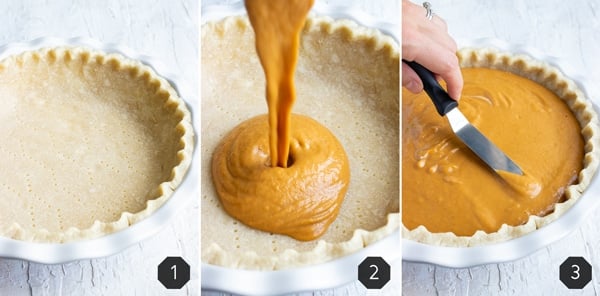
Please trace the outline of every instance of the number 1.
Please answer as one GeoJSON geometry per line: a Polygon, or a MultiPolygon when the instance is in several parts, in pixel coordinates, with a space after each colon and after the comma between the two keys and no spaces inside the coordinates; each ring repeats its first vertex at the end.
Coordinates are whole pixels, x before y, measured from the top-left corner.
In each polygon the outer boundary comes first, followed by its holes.
{"type": "Polygon", "coordinates": [[[176,265],[174,265],[170,268],[173,272],[173,279],[175,280],[177,279],[176,274],[177,273],[176,270],[176,265]]]}

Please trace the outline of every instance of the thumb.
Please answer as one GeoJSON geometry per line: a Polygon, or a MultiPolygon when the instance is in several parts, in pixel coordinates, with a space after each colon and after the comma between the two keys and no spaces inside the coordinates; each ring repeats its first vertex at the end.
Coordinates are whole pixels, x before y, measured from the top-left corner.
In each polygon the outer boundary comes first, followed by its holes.
{"type": "Polygon", "coordinates": [[[406,63],[402,62],[402,86],[403,86],[413,93],[420,93],[423,89],[422,81],[421,80],[413,69],[409,67],[406,63]]]}

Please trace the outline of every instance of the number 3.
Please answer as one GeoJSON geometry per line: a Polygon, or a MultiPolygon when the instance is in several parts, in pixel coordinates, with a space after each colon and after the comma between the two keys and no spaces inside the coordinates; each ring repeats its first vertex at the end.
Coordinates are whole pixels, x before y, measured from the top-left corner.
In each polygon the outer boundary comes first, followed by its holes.
{"type": "Polygon", "coordinates": [[[379,277],[375,275],[378,273],[378,266],[373,264],[368,267],[371,267],[375,269],[375,270],[371,276],[370,276],[369,280],[379,280],[379,277]]]}
{"type": "Polygon", "coordinates": [[[574,264],[574,265],[570,266],[574,269],[573,272],[575,275],[576,276],[571,276],[571,279],[575,280],[579,279],[580,275],[579,273],[580,269],[580,267],[579,266],[574,264]]]}

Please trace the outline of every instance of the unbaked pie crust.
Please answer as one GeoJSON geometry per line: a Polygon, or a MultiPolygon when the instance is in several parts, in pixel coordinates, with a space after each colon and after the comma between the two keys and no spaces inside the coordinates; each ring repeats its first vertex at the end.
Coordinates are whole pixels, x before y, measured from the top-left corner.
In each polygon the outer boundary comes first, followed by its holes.
{"type": "Polygon", "coordinates": [[[542,217],[533,215],[529,219],[524,225],[510,226],[504,223],[497,232],[489,233],[480,230],[471,236],[458,236],[451,232],[441,233],[433,233],[427,230],[423,225],[411,230],[403,225],[403,237],[415,241],[427,244],[454,247],[467,247],[495,243],[505,241],[522,236],[548,224],[555,220],[571,207],[581,196],[589,184],[596,171],[600,157],[599,143],[599,125],[597,115],[591,103],[575,83],[556,68],[542,61],[538,61],[526,55],[516,55],[489,48],[484,49],[466,48],[458,51],[458,57],[462,68],[476,67],[496,69],[506,71],[532,80],[540,84],[556,94],[565,101],[574,114],[581,127],[581,132],[585,145],[585,150],[583,167],[578,176],[577,182],[567,187],[565,191],[565,201],[556,204],[552,213],[542,217]]]}
{"type": "Polygon", "coordinates": [[[168,81],[159,76],[148,66],[118,54],[110,54],[81,47],[55,47],[28,51],[0,60],[0,94],[3,106],[0,110],[0,152],[2,167],[0,171],[0,236],[25,241],[62,243],[99,237],[125,228],[149,216],[165,202],[181,182],[190,164],[193,145],[193,132],[190,112],[168,81]]]}
{"type": "Polygon", "coordinates": [[[297,99],[292,112],[310,116],[331,130],[341,142],[349,157],[351,172],[350,185],[338,217],[323,237],[311,242],[300,242],[286,236],[267,233],[249,228],[227,215],[222,209],[210,177],[211,157],[216,146],[226,133],[244,120],[267,112],[264,94],[264,75],[254,48],[254,34],[246,16],[237,16],[202,25],[202,75],[202,162],[201,235],[202,262],[238,269],[274,270],[315,264],[331,260],[359,250],[399,229],[399,57],[398,45],[392,39],[376,30],[361,27],[350,21],[333,19],[326,17],[309,17],[302,35],[296,77],[297,99]]]}

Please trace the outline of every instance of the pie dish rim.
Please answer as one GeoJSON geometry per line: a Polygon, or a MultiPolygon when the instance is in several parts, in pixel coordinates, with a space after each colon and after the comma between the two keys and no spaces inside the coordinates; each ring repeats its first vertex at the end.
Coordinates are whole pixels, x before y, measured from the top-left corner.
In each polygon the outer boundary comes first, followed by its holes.
{"type": "Polygon", "coordinates": [[[117,253],[132,245],[152,236],[159,231],[187,204],[192,202],[194,196],[199,194],[198,185],[191,181],[198,177],[198,170],[192,159],[197,159],[197,137],[195,132],[198,128],[193,115],[197,113],[198,105],[193,99],[195,95],[183,84],[177,83],[182,80],[168,67],[156,58],[137,52],[122,44],[112,43],[104,43],[89,37],[58,38],[54,37],[41,37],[29,41],[8,43],[0,46],[0,59],[21,54],[27,52],[33,52],[44,49],[75,48],[89,49],[91,53],[117,54],[128,60],[138,62],[152,70],[154,74],[168,82],[178,96],[186,111],[185,128],[191,129],[186,135],[186,144],[192,144],[183,149],[186,159],[181,163],[186,169],[177,173],[179,184],[161,205],[149,212],[148,216],[126,227],[97,236],[89,238],[83,237],[79,239],[62,242],[45,242],[23,240],[0,236],[0,258],[13,258],[48,264],[57,264],[77,260],[103,257],[117,253]]]}
{"type": "MultiPolygon", "coordinates": [[[[400,258],[400,229],[399,227],[386,236],[356,252],[322,263],[276,270],[247,270],[232,268],[201,262],[201,270],[202,276],[201,285],[202,289],[212,290],[232,293],[257,294],[255,295],[290,293],[335,287],[349,282],[356,279],[354,272],[350,273],[341,266],[356,266],[365,258],[361,256],[383,256],[388,263],[398,262],[400,258]],[[329,278],[325,283],[301,281],[300,275],[308,270],[312,277],[329,278]],[[215,280],[225,276],[235,276],[241,284],[234,288],[229,284],[215,280]],[[331,270],[342,275],[334,278],[330,276],[331,270]],[[281,279],[286,279],[283,283],[281,279]],[[294,281],[289,279],[299,279],[294,281]]],[[[399,25],[380,21],[369,15],[352,7],[334,6],[316,2],[309,15],[330,17],[335,20],[342,19],[347,19],[359,25],[364,27],[377,29],[394,40],[398,45],[400,38],[399,25]]],[[[213,4],[202,6],[201,26],[208,22],[215,22],[226,17],[237,16],[247,14],[242,1],[228,5],[218,5],[213,4]]]]}
{"type": "MultiPolygon", "coordinates": [[[[596,102],[590,97],[586,87],[590,82],[573,67],[567,64],[559,58],[547,55],[533,47],[523,44],[512,44],[496,38],[482,38],[471,40],[459,40],[459,48],[468,50],[477,49],[496,52],[529,58],[536,62],[544,63],[558,71],[571,82],[595,111],[594,117],[591,121],[595,123],[594,138],[594,152],[589,154],[595,156],[595,167],[594,172],[587,176],[588,183],[583,192],[564,209],[550,221],[544,221],[543,217],[539,219],[530,219],[528,223],[541,224],[533,230],[521,233],[517,236],[499,241],[490,240],[481,242],[477,241],[471,246],[459,245],[453,240],[457,237],[452,234],[442,234],[434,243],[419,241],[406,237],[415,235],[415,230],[409,230],[402,224],[403,260],[411,262],[421,262],[456,268],[461,268],[493,263],[512,261],[523,257],[564,237],[576,228],[598,204],[591,196],[600,189],[597,164],[598,160],[598,119],[599,109],[596,102]]],[[[421,235],[423,232],[421,228],[416,235],[421,235]]]]}

